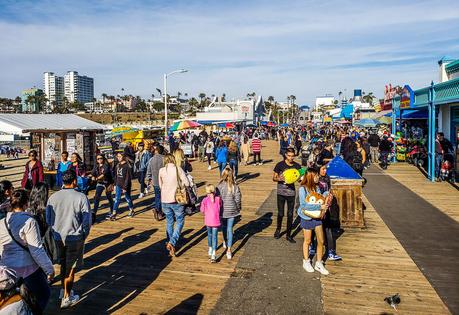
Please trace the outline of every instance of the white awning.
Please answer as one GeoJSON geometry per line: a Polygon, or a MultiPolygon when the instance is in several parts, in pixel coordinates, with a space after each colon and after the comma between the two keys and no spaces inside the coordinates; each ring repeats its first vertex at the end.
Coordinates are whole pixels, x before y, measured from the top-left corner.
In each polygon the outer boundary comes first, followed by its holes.
{"type": "Polygon", "coordinates": [[[21,135],[26,133],[35,132],[55,132],[88,131],[102,131],[108,129],[106,126],[78,116],[73,114],[0,114],[0,132],[11,134],[17,134],[21,135]]]}

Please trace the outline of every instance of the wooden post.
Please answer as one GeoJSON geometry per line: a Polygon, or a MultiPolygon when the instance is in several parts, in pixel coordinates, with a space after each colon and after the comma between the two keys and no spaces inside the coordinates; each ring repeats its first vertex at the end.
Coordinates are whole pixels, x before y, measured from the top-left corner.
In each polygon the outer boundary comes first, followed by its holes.
{"type": "Polygon", "coordinates": [[[361,228],[365,227],[364,216],[362,202],[362,188],[363,180],[347,179],[331,179],[331,191],[337,200],[338,206],[339,206],[340,222],[342,227],[356,227],[361,228]]]}

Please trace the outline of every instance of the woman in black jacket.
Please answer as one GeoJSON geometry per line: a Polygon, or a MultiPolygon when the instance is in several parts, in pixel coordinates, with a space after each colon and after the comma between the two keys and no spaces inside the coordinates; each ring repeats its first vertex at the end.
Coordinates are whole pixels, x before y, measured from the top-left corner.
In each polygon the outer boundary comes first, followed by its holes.
{"type": "Polygon", "coordinates": [[[103,154],[99,154],[96,158],[97,162],[92,171],[90,177],[96,184],[94,200],[94,207],[92,213],[93,220],[91,221],[94,223],[103,191],[105,191],[106,196],[109,203],[110,209],[110,214],[113,210],[114,202],[112,197],[113,185],[113,177],[111,168],[109,163],[103,154]]]}
{"type": "Polygon", "coordinates": [[[115,221],[118,208],[121,201],[121,197],[123,193],[128,204],[129,210],[129,217],[134,217],[134,208],[133,203],[131,198],[132,178],[132,174],[130,165],[129,165],[127,156],[121,153],[117,153],[117,157],[118,163],[115,168],[115,200],[113,210],[110,214],[109,219],[115,221]]]}

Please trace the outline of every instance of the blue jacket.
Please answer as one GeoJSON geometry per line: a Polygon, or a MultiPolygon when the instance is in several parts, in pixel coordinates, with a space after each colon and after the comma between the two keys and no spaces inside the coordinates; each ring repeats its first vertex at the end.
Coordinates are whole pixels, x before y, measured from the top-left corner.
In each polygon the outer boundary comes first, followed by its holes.
{"type": "Polygon", "coordinates": [[[227,147],[219,147],[216,151],[216,159],[218,163],[227,163],[227,147]]]}
{"type": "Polygon", "coordinates": [[[142,156],[139,162],[139,170],[142,171],[146,171],[147,169],[148,163],[150,160],[152,156],[150,152],[149,151],[145,151],[142,156]]]}

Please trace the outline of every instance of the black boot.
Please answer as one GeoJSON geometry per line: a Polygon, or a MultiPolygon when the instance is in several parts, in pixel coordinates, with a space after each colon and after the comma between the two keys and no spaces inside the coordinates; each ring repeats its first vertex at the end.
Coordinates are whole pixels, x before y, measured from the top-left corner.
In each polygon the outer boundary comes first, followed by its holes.
{"type": "Polygon", "coordinates": [[[296,241],[291,237],[291,233],[293,221],[293,217],[288,216],[287,219],[287,229],[286,238],[288,242],[292,243],[296,243],[296,241]]]}
{"type": "Polygon", "coordinates": [[[281,230],[283,217],[282,216],[278,216],[277,219],[277,227],[275,233],[274,232],[274,237],[275,239],[279,239],[280,237],[281,230]]]}

